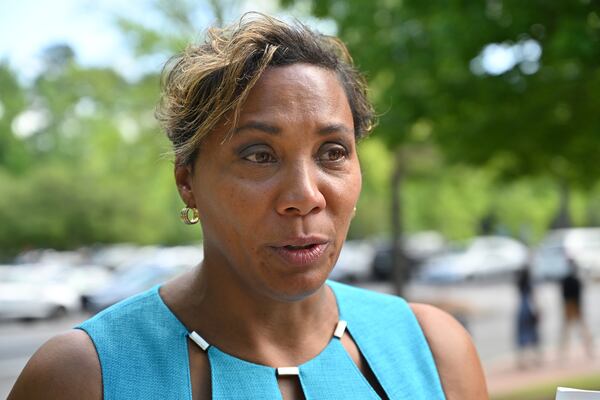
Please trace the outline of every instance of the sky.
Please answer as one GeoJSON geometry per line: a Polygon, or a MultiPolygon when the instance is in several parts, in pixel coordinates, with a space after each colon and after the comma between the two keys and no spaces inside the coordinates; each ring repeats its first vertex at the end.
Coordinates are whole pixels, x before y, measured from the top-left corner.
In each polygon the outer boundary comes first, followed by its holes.
{"type": "Polygon", "coordinates": [[[115,27],[110,12],[129,13],[134,9],[136,1],[101,0],[97,1],[83,0],[56,0],[52,1],[36,0],[0,1],[0,60],[8,59],[9,63],[27,77],[35,74],[39,67],[38,59],[42,49],[52,44],[67,42],[74,48],[78,59],[83,65],[105,65],[120,59],[126,63],[127,52],[122,37],[115,27]]]}

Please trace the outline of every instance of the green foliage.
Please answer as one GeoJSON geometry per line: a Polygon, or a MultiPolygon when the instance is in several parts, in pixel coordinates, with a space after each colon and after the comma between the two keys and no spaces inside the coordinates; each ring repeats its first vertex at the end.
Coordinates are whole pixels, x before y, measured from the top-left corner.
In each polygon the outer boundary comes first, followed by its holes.
{"type": "Polygon", "coordinates": [[[363,179],[361,196],[357,205],[357,212],[350,229],[349,238],[361,238],[378,234],[389,231],[389,222],[387,217],[389,214],[389,186],[388,179],[392,166],[391,156],[388,150],[379,139],[367,138],[360,143],[358,148],[362,171],[363,179]]]}
{"type": "MultiPolygon", "coordinates": [[[[200,228],[183,226],[178,216],[182,206],[173,181],[173,165],[168,156],[170,145],[160,130],[154,118],[154,108],[159,96],[159,67],[153,72],[130,82],[112,68],[85,68],[77,64],[72,50],[66,45],[58,44],[50,47],[43,53],[44,71],[29,85],[21,85],[7,65],[0,64],[0,219],[0,257],[5,258],[27,248],[36,247],[70,248],[98,243],[124,242],[173,244],[197,241],[201,235],[200,228]],[[14,121],[26,121],[20,127],[14,121]]],[[[199,32],[193,17],[198,15],[198,9],[207,6],[189,1],[174,2],[154,0],[147,11],[156,13],[162,20],[160,29],[116,16],[117,21],[137,57],[161,55],[181,50],[199,32]]]]}
{"type": "Polygon", "coordinates": [[[178,220],[178,212],[182,205],[173,182],[173,164],[161,156],[169,151],[168,141],[160,132],[153,116],[154,105],[158,98],[158,73],[128,83],[117,72],[107,68],[82,68],[70,58],[62,62],[53,57],[53,64],[28,87],[20,85],[7,67],[0,68],[0,82],[2,89],[3,117],[0,121],[0,196],[0,257],[6,257],[26,248],[37,247],[70,248],[97,243],[126,242],[171,244],[198,240],[200,230],[186,227],[178,220]],[[26,128],[19,137],[19,128],[14,122],[20,118],[34,120],[33,114],[45,116],[37,128],[26,128]]]}
{"type": "Polygon", "coordinates": [[[348,45],[359,67],[370,76],[374,99],[380,110],[384,110],[377,133],[392,147],[413,143],[411,128],[417,121],[427,121],[431,126],[431,142],[440,146],[450,162],[486,166],[492,161],[504,176],[511,179],[525,174],[549,175],[583,187],[595,182],[600,172],[600,164],[589,165],[597,150],[598,100],[596,94],[600,88],[600,20],[597,1],[566,2],[518,1],[459,2],[435,1],[371,1],[315,0],[311,2],[314,15],[335,19],[340,35],[348,45]],[[500,75],[472,73],[470,66],[477,63],[477,56],[489,43],[515,44],[531,38],[542,46],[539,68],[523,61],[500,75]]]}
{"type": "MultiPolygon", "coordinates": [[[[179,205],[175,204],[175,192],[165,173],[156,174],[159,179],[133,183],[128,176],[95,176],[92,172],[59,163],[55,164],[46,163],[43,167],[33,169],[26,176],[16,177],[0,173],[0,218],[2,225],[0,232],[0,256],[7,256],[28,248],[46,248],[67,249],[97,243],[132,242],[143,243],[173,243],[188,242],[198,238],[199,232],[184,228],[177,218],[179,205]],[[163,188],[171,190],[156,190],[156,184],[163,188]]],[[[163,163],[160,169],[170,172],[169,164],[163,163]]]]}
{"type": "Polygon", "coordinates": [[[26,101],[25,94],[21,89],[15,75],[5,63],[0,63],[0,95],[0,165],[14,173],[18,173],[24,170],[28,163],[28,156],[24,144],[15,137],[11,131],[11,125],[15,117],[25,106],[26,101]]]}
{"type": "MultiPolygon", "coordinates": [[[[530,178],[498,183],[493,169],[475,169],[462,166],[450,167],[434,162],[435,156],[424,157],[422,152],[417,152],[419,160],[414,161],[411,174],[405,182],[403,214],[407,233],[436,229],[452,240],[461,240],[479,234],[481,220],[491,213],[497,221],[496,233],[509,234],[532,244],[540,240],[545,234],[548,222],[552,217],[559,201],[552,180],[548,179],[530,178]],[[427,159],[429,164],[420,167],[427,159]]],[[[391,230],[389,205],[390,191],[389,178],[392,167],[392,157],[390,151],[381,140],[373,136],[360,144],[359,150],[363,172],[363,188],[349,236],[353,238],[389,234],[391,230]]],[[[585,196],[581,193],[575,193],[573,207],[576,224],[583,225],[590,223],[600,196],[585,196]]],[[[415,157],[414,153],[405,157],[415,157]]]]}
{"type": "Polygon", "coordinates": [[[489,191],[491,181],[485,172],[462,168],[438,175],[429,182],[408,182],[405,192],[406,203],[405,214],[407,230],[422,230],[428,227],[435,227],[448,236],[455,239],[469,237],[476,233],[480,218],[484,216],[488,209],[490,200],[489,191]]]}

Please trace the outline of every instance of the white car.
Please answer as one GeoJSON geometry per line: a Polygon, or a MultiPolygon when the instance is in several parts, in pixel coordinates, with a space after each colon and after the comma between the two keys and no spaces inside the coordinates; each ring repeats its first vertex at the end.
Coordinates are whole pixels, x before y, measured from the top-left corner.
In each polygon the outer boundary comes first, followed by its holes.
{"type": "Polygon", "coordinates": [[[79,309],[80,305],[79,294],[72,288],[68,284],[45,279],[46,273],[44,266],[34,265],[15,265],[13,266],[2,266],[0,274],[0,319],[30,319],[58,317],[79,309]]]}
{"type": "Polygon", "coordinates": [[[89,294],[97,288],[106,284],[112,279],[113,275],[107,268],[91,265],[81,265],[73,267],[62,267],[57,273],[55,281],[66,284],[81,297],[89,294]]]}
{"type": "Polygon", "coordinates": [[[474,238],[470,241],[464,251],[451,252],[429,258],[422,264],[418,278],[423,281],[440,282],[458,282],[473,279],[483,279],[513,276],[516,272],[524,266],[528,258],[529,250],[524,244],[512,238],[501,236],[483,236],[474,238]]]}
{"type": "Polygon", "coordinates": [[[568,269],[568,258],[572,258],[580,268],[583,273],[591,276],[600,277],[600,228],[573,228],[569,229],[562,229],[550,231],[547,235],[540,243],[535,252],[533,264],[533,271],[534,277],[544,279],[559,279],[567,273],[568,269]]]}
{"type": "Polygon", "coordinates": [[[203,249],[201,245],[194,246],[184,246],[156,248],[152,255],[131,264],[121,266],[109,282],[103,285],[99,285],[82,298],[83,307],[88,311],[97,312],[115,303],[166,281],[181,273],[185,272],[199,265],[203,258],[203,249]]]}
{"type": "Polygon", "coordinates": [[[157,252],[159,247],[150,245],[141,247],[136,245],[123,243],[121,244],[115,244],[104,246],[100,248],[96,248],[89,261],[91,264],[105,267],[111,270],[118,271],[122,268],[126,268],[130,265],[141,260],[153,257],[157,252]]]}

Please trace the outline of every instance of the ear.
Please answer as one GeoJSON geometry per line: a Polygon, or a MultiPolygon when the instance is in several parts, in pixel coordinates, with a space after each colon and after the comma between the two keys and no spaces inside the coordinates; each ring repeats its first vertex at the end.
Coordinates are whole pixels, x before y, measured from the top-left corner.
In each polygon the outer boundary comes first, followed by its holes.
{"type": "Polygon", "coordinates": [[[196,204],[194,196],[192,189],[192,180],[193,174],[190,166],[176,164],[174,171],[175,179],[177,188],[181,198],[186,205],[186,206],[195,208],[196,204]]]}

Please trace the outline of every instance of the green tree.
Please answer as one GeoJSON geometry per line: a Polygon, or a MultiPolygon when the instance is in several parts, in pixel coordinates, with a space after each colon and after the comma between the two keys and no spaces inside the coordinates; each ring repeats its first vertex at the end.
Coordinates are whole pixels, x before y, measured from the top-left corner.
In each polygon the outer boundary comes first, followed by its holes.
{"type": "Polygon", "coordinates": [[[154,118],[154,108],[159,96],[159,66],[171,54],[181,50],[186,43],[195,39],[199,27],[198,16],[212,15],[210,7],[204,3],[185,1],[172,2],[157,0],[148,3],[147,12],[154,12],[163,19],[160,26],[148,26],[116,16],[116,21],[131,44],[131,50],[140,62],[152,62],[157,67],[133,79],[127,79],[112,67],[84,67],[78,64],[76,56],[70,46],[58,43],[45,49],[42,54],[43,70],[30,84],[20,84],[14,72],[5,64],[0,64],[0,216],[0,257],[8,257],[23,249],[34,247],[51,247],[63,249],[96,243],[127,242],[171,244],[198,240],[199,230],[184,227],[178,220],[178,211],[182,206],[173,183],[173,167],[167,155],[170,147],[154,118]]]}
{"type": "Polygon", "coordinates": [[[14,173],[19,173],[26,169],[29,162],[29,158],[27,150],[25,146],[12,132],[12,124],[18,114],[25,109],[26,101],[26,93],[21,87],[16,76],[10,69],[6,63],[0,63],[0,96],[0,168],[3,168],[14,173]]]}

